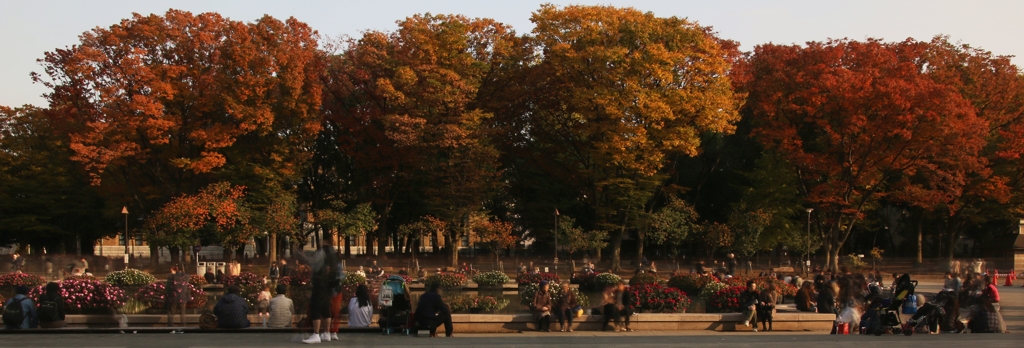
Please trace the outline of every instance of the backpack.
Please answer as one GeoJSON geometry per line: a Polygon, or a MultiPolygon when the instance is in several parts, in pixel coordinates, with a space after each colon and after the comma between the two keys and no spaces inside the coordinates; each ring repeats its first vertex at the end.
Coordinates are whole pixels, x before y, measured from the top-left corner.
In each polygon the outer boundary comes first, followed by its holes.
{"type": "Polygon", "coordinates": [[[6,307],[5,305],[2,315],[2,320],[5,325],[11,327],[21,327],[26,316],[21,305],[22,301],[26,298],[13,299],[6,307]]]}
{"type": "Polygon", "coordinates": [[[58,308],[59,304],[53,301],[49,300],[40,300],[38,310],[38,315],[39,321],[44,322],[55,322],[60,320],[58,313],[58,308]]]}

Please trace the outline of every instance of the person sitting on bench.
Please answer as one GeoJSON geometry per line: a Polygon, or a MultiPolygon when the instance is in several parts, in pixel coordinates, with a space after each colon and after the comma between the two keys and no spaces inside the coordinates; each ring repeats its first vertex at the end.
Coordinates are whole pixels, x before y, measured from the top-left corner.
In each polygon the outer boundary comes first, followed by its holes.
{"type": "Polygon", "coordinates": [[[431,284],[428,291],[420,296],[418,305],[415,312],[415,316],[418,328],[427,327],[430,333],[430,337],[436,337],[436,331],[439,326],[444,324],[446,337],[452,337],[453,329],[452,325],[451,310],[441,297],[439,284],[431,284]]]}
{"type": "Polygon", "coordinates": [[[249,307],[245,299],[240,297],[241,289],[236,285],[232,285],[228,287],[227,292],[218,302],[214,308],[214,314],[217,319],[217,327],[224,329],[238,329],[247,328],[251,325],[247,316],[249,307]]]}

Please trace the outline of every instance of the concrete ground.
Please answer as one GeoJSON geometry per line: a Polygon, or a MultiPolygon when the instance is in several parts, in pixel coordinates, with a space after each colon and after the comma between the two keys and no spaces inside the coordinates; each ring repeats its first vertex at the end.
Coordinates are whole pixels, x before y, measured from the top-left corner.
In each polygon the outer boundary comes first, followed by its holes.
{"type": "MultiPolygon", "coordinates": [[[[1016,281],[1016,286],[1001,286],[1003,279],[1000,279],[1000,285],[998,288],[1001,299],[1001,307],[1000,311],[1007,326],[1007,330],[1013,333],[1024,333],[1024,287],[1021,286],[1024,282],[1016,281]]],[[[939,281],[931,281],[920,281],[917,290],[920,293],[933,294],[941,290],[943,282],[939,281]]],[[[1024,346],[1023,341],[1020,346],[1024,346]]]]}
{"type": "Polygon", "coordinates": [[[580,332],[568,334],[531,332],[519,334],[476,334],[458,335],[452,338],[434,338],[371,334],[342,334],[340,342],[335,341],[313,345],[304,345],[298,341],[299,334],[280,333],[250,334],[243,333],[193,334],[106,334],[88,335],[74,334],[52,335],[0,335],[0,347],[279,347],[411,347],[434,346],[465,347],[632,347],[673,347],[696,345],[703,347],[773,347],[777,346],[806,347],[859,347],[871,346],[882,347],[922,347],[979,345],[987,348],[1000,347],[1021,347],[1024,334],[926,335],[885,335],[878,337],[867,335],[836,336],[819,334],[688,332],[680,333],[646,332],[620,333],[580,332]]]}

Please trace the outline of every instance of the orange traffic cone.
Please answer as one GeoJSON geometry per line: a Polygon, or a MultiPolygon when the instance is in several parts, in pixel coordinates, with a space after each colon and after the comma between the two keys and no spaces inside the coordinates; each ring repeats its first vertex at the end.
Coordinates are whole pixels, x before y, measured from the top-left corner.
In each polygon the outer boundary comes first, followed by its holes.
{"type": "Polygon", "coordinates": [[[998,284],[999,275],[998,270],[994,270],[993,275],[992,284],[998,284]]]}
{"type": "Polygon", "coordinates": [[[1006,276],[1006,280],[1004,286],[1011,286],[1013,285],[1012,282],[1015,275],[1015,273],[1011,270],[1009,274],[1006,276]]]}

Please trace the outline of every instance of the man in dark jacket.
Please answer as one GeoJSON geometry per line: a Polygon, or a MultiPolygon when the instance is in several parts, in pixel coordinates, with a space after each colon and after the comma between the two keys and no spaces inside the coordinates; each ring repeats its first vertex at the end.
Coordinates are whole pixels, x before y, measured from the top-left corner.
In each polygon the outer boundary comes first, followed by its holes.
{"type": "Polygon", "coordinates": [[[743,324],[749,327],[752,321],[754,324],[753,332],[757,332],[756,326],[757,316],[756,307],[760,295],[757,289],[757,286],[754,280],[747,280],[747,289],[740,294],[740,304],[744,320],[743,324]]]}
{"type": "Polygon", "coordinates": [[[189,279],[188,275],[184,272],[179,270],[178,266],[171,266],[171,274],[165,284],[165,305],[168,317],[167,319],[168,327],[173,327],[175,312],[179,313],[182,327],[186,326],[185,310],[188,302],[191,301],[191,288],[188,283],[189,279]]]}
{"type": "Polygon", "coordinates": [[[416,321],[418,327],[427,327],[430,333],[430,337],[436,337],[436,328],[443,324],[445,328],[446,337],[452,337],[453,331],[451,313],[450,307],[444,302],[441,296],[438,284],[431,284],[429,291],[421,295],[415,313],[416,321]]]}
{"type": "Polygon", "coordinates": [[[245,299],[240,296],[241,290],[236,284],[228,287],[227,292],[214,307],[214,314],[217,319],[217,324],[218,328],[231,329],[238,329],[247,328],[251,325],[247,317],[248,311],[248,304],[245,299]]]}

